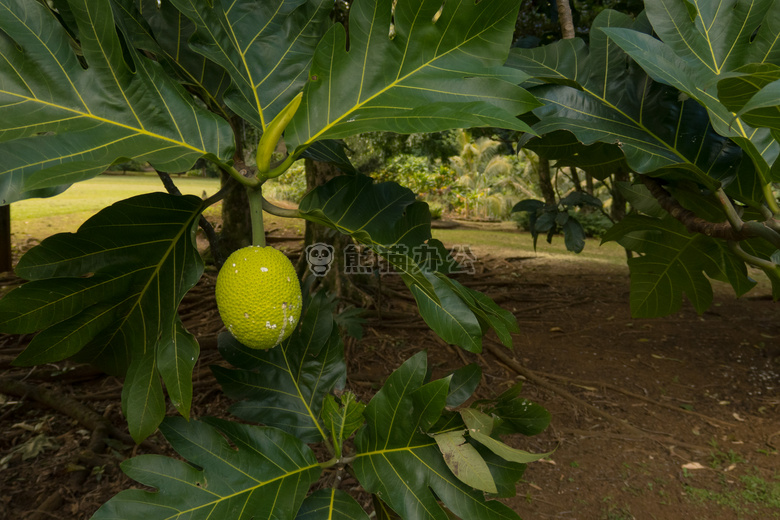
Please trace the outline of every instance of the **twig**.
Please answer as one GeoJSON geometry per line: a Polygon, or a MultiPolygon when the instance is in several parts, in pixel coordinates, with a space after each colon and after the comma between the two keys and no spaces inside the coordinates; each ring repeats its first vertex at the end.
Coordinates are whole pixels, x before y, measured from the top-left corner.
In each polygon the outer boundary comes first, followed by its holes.
{"type": "MultiPolygon", "coordinates": [[[[220,241],[212,224],[201,214],[199,217],[199,227],[204,231],[217,267],[221,267],[225,259],[220,246],[220,241]]],[[[173,181],[170,175],[166,172],[155,170],[169,194],[177,196],[183,195],[173,181]]],[[[214,195],[204,200],[204,207],[209,206],[224,198],[225,194],[237,183],[231,176],[231,183],[227,183],[214,195]]]]}
{"type": "Polygon", "coordinates": [[[766,443],[769,447],[775,450],[776,450],[780,449],[779,447],[773,444],[772,443],[772,439],[775,437],[780,436],[780,430],[768,436],[766,443]]]}
{"type": "Polygon", "coordinates": [[[32,511],[33,514],[26,519],[29,520],[42,520],[50,518],[57,520],[62,517],[53,513],[53,512],[61,508],[63,502],[63,498],[60,491],[56,490],[53,494],[49,495],[42,504],[32,511]]]}

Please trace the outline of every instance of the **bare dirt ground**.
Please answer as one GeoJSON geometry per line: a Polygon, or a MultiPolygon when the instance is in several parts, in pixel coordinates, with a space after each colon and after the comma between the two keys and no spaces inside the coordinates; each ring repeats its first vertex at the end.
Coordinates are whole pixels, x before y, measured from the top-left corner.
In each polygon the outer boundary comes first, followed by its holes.
{"type": "MultiPolygon", "coordinates": [[[[476,274],[460,277],[461,282],[486,293],[517,316],[521,329],[510,352],[489,335],[482,355],[466,353],[439,341],[416,314],[413,301],[398,277],[386,277],[381,319],[369,317],[362,340],[347,342],[348,387],[366,402],[391,371],[420,348],[426,349],[436,378],[468,362],[480,362],[485,375],[477,397],[491,397],[519,381],[524,381],[524,396],[545,406],[552,414],[551,426],[540,436],[513,439],[509,443],[530,451],[555,451],[548,460],[531,464],[509,503],[524,519],[780,519],[780,307],[762,292],[737,300],[726,291],[716,291],[716,304],[700,317],[686,303],[680,313],[660,320],[630,318],[628,268],[586,262],[564,263],[529,254],[479,251],[476,274]]],[[[64,363],[31,369],[14,368],[10,363],[30,337],[0,336],[0,518],[13,520],[86,519],[113,494],[132,485],[117,466],[123,459],[143,452],[170,453],[159,435],[139,447],[127,442],[120,406],[121,382],[86,367],[64,363]],[[74,411],[73,401],[89,408],[74,411]],[[109,419],[108,428],[98,417],[109,419]]],[[[186,326],[201,340],[202,354],[195,371],[194,416],[225,415],[229,404],[211,375],[209,365],[222,362],[216,349],[216,335],[222,329],[213,300],[214,272],[209,272],[180,307],[186,326]]],[[[5,276],[2,285],[18,283],[13,277],[5,276]]]]}

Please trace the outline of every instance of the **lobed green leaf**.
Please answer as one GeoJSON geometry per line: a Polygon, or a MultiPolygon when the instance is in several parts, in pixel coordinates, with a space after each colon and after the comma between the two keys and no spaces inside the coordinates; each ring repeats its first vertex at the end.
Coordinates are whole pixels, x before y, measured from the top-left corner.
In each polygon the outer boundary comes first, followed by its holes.
{"type": "MultiPolygon", "coordinates": [[[[414,296],[424,321],[444,340],[474,352],[481,352],[481,337],[490,326],[495,329],[505,344],[511,345],[510,333],[518,330],[514,316],[500,308],[488,298],[447,278],[444,274],[459,268],[441,243],[432,238],[430,228],[431,219],[427,204],[418,201],[411,191],[392,182],[377,183],[363,174],[337,177],[307,194],[298,207],[303,218],[331,227],[365,245],[381,256],[402,278],[414,296]]],[[[371,267],[358,264],[347,266],[365,274],[372,272],[371,267]]]]}
{"type": "Polygon", "coordinates": [[[329,23],[328,16],[333,4],[325,0],[271,0],[260,2],[245,0],[230,2],[203,0],[170,0],[196,28],[189,41],[190,47],[210,61],[221,65],[229,75],[231,82],[224,94],[224,101],[230,109],[242,118],[263,131],[273,119],[299,92],[305,82],[315,48],[329,23]]]}
{"type": "MultiPolygon", "coordinates": [[[[629,35],[635,39],[658,41],[648,34],[652,29],[643,15],[634,20],[624,14],[605,10],[596,19],[591,29],[589,46],[578,40],[563,40],[537,49],[512,49],[508,64],[529,73],[544,84],[529,88],[545,105],[533,111],[538,120],[532,127],[548,141],[539,144],[541,153],[549,153],[552,159],[560,157],[569,164],[579,165],[573,155],[600,142],[608,145],[606,151],[614,151],[614,145],[620,148],[629,167],[638,172],[677,178],[690,178],[714,190],[720,182],[731,183],[742,160],[742,150],[712,128],[707,111],[695,101],[680,98],[676,90],[656,82],[659,78],[629,62],[627,50],[616,44],[615,34],[629,35]],[[563,135],[563,131],[571,132],[582,145],[578,146],[563,135]],[[564,145],[560,150],[555,148],[559,143],[564,145]]],[[[616,168],[622,163],[617,156],[608,155],[600,160],[616,168]]],[[[596,157],[596,172],[606,173],[596,157]]],[[[593,163],[595,158],[585,156],[586,165],[593,163]]],[[[522,141],[534,148],[529,136],[522,141]]],[[[664,70],[671,70],[672,65],[666,62],[664,70]]]]}
{"type": "Polygon", "coordinates": [[[227,122],[195,105],[185,90],[167,76],[162,66],[125,45],[116,29],[110,3],[85,0],[68,0],[68,13],[76,24],[79,40],[77,45],[45,4],[20,0],[3,0],[0,4],[0,55],[4,64],[0,69],[0,151],[5,159],[0,172],[0,203],[5,204],[32,196],[39,196],[49,190],[93,177],[122,157],[148,162],[161,171],[186,171],[198,158],[206,156],[226,165],[231,159],[234,147],[231,130],[227,122]]]}
{"type": "MultiPolygon", "coordinates": [[[[391,375],[381,390],[374,397],[365,410],[366,425],[355,438],[356,454],[354,464],[355,475],[367,491],[375,494],[404,519],[448,519],[444,506],[459,518],[484,519],[518,518],[517,514],[499,502],[485,500],[482,493],[460,481],[448,468],[435,440],[420,431],[420,427],[441,416],[446,402],[447,386],[433,386],[414,397],[425,382],[427,367],[425,353],[419,353],[408,360],[391,375]],[[421,400],[422,393],[428,397],[421,400]]],[[[432,433],[444,433],[439,429],[432,433]]],[[[449,429],[456,429],[456,424],[449,429]]]]}
{"type": "Polygon", "coordinates": [[[308,487],[319,478],[321,470],[314,455],[308,447],[297,439],[276,429],[252,426],[215,419],[188,422],[181,418],[169,418],[160,426],[165,438],[187,462],[157,455],[142,455],[123,462],[121,468],[128,476],[142,484],[157,489],[153,492],[141,490],[124,490],[107,502],[93,515],[92,520],[140,520],[228,518],[238,520],[250,520],[256,518],[293,518],[304,500],[308,487]]]}
{"type": "MultiPolygon", "coordinates": [[[[741,147],[753,162],[755,169],[751,174],[758,176],[763,186],[770,182],[770,167],[780,153],[780,143],[775,142],[768,129],[751,127],[749,122],[739,117],[720,101],[717,93],[720,80],[740,74],[744,66],[780,65],[780,8],[776,0],[734,0],[727,9],[717,3],[699,2],[694,5],[684,0],[661,0],[646,4],[647,16],[658,38],[622,28],[605,28],[604,32],[649,74],[655,80],[672,86],[694,99],[707,109],[714,130],[720,135],[730,138],[741,147]]],[[[733,90],[726,97],[733,99],[733,90]]]]}
{"type": "Polygon", "coordinates": [[[177,314],[178,305],[186,292],[197,283],[204,267],[194,243],[194,229],[203,207],[200,198],[153,193],[124,200],[102,210],[83,224],[76,233],[62,233],[48,238],[25,254],[17,264],[17,275],[32,280],[0,300],[0,329],[32,331],[42,329],[16,361],[17,365],[57,361],[68,357],[95,364],[110,373],[127,376],[123,393],[123,406],[133,438],[140,441],[154,431],[165,413],[160,376],[165,383],[174,406],[186,417],[191,403],[191,372],[198,354],[197,342],[183,329],[177,314]]]}
{"type": "Polygon", "coordinates": [[[285,137],[289,149],[298,152],[318,140],[339,138],[368,131],[390,131],[399,133],[430,132],[462,127],[489,126],[528,130],[528,126],[514,117],[538,105],[536,100],[517,84],[522,77],[502,67],[511,41],[519,5],[518,0],[495,0],[483,3],[465,2],[442,3],[437,0],[405,1],[396,3],[391,0],[357,0],[350,8],[349,39],[343,26],[337,23],[326,33],[316,48],[301,107],[291,122],[285,137]]]}
{"type": "Polygon", "coordinates": [[[335,456],[341,458],[343,443],[362,426],[365,421],[363,417],[363,412],[365,409],[365,405],[359,402],[353,393],[349,392],[344,392],[339,399],[340,403],[337,403],[336,398],[332,395],[327,395],[324,400],[322,414],[323,421],[326,427],[331,433],[334,442],[335,456]]]}
{"type": "Polygon", "coordinates": [[[744,262],[735,262],[733,257],[720,242],[701,234],[690,234],[680,222],[669,216],[660,219],[638,215],[632,215],[615,225],[604,235],[604,240],[617,240],[621,245],[642,254],[629,260],[629,267],[631,271],[631,295],[630,299],[632,315],[639,317],[657,317],[677,312],[682,302],[684,293],[699,313],[704,312],[712,302],[712,287],[705,274],[713,278],[731,281],[735,287],[750,287],[755,283],[748,280],[744,262]]]}

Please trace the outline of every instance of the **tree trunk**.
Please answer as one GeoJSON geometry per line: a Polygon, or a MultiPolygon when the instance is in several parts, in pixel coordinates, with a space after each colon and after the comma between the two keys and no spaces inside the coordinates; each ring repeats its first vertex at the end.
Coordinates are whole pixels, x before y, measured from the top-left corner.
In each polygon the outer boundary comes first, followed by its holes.
{"type": "Polygon", "coordinates": [[[611,217],[617,222],[623,219],[626,214],[626,207],[627,201],[618,188],[618,184],[622,182],[628,182],[630,179],[628,172],[620,169],[613,174],[612,192],[611,195],[612,196],[611,217]]]}
{"type": "MultiPolygon", "coordinates": [[[[245,188],[236,182],[234,188],[230,190],[222,201],[222,229],[220,233],[220,243],[225,257],[234,251],[252,244],[251,219],[248,200],[245,188]]],[[[231,122],[236,140],[236,150],[234,156],[234,165],[237,171],[241,172],[247,169],[244,159],[244,123],[239,117],[234,117],[231,122]]],[[[233,180],[227,172],[222,171],[220,175],[221,185],[223,187],[233,180]]]]}
{"type": "Polygon", "coordinates": [[[0,207],[0,273],[12,271],[13,267],[12,263],[11,244],[11,229],[10,204],[6,205],[0,207]]]}
{"type": "Polygon", "coordinates": [[[550,167],[549,160],[545,157],[539,156],[538,170],[537,171],[540,186],[544,199],[546,205],[556,205],[556,198],[555,191],[552,184],[552,179],[550,173],[550,167]]]}
{"type": "MultiPolygon", "coordinates": [[[[220,243],[227,254],[239,249],[252,244],[251,221],[247,195],[244,187],[235,182],[234,188],[228,191],[222,202],[222,228],[220,234],[220,243]]],[[[221,172],[221,182],[223,186],[232,180],[229,174],[221,172]]]]}
{"type": "MultiPolygon", "coordinates": [[[[297,267],[301,279],[310,276],[317,276],[319,284],[329,292],[333,293],[342,298],[357,300],[361,303],[365,302],[365,295],[356,290],[354,278],[359,275],[346,273],[346,253],[352,255],[350,248],[355,248],[350,237],[325,226],[306,221],[305,226],[304,248],[297,267]],[[328,264],[323,254],[330,255],[328,264]]],[[[342,174],[334,165],[306,158],[305,163],[305,170],[307,185],[307,192],[342,174]]]]}

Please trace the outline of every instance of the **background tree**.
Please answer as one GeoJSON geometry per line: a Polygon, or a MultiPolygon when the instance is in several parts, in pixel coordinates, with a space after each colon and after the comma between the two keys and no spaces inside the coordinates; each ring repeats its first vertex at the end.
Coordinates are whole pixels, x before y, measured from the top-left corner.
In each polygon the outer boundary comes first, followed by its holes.
{"type": "Polygon", "coordinates": [[[506,217],[514,199],[520,191],[533,196],[533,192],[522,183],[522,177],[517,170],[519,161],[512,161],[509,157],[499,153],[501,149],[501,143],[482,136],[472,143],[470,133],[463,131],[460,135],[461,152],[449,160],[458,177],[455,183],[463,189],[463,195],[458,194],[465,199],[465,215],[480,218],[497,219],[506,217]]]}

